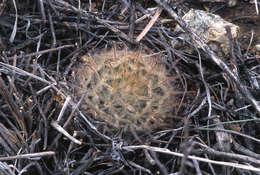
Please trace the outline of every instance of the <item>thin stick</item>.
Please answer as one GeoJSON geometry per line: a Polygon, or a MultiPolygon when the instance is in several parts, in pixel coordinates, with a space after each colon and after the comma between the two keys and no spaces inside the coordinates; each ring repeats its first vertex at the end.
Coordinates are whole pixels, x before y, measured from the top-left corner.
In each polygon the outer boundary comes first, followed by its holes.
{"type": "Polygon", "coordinates": [[[43,20],[46,21],[46,16],[44,7],[43,0],[39,0],[40,8],[41,13],[42,17],[43,20]]]}
{"type": "Polygon", "coordinates": [[[156,11],[153,17],[152,18],[143,30],[138,36],[136,39],[136,42],[138,42],[147,34],[150,29],[154,24],[160,15],[163,9],[164,8],[159,7],[156,11]]]}
{"type": "Polygon", "coordinates": [[[0,161],[5,161],[19,159],[25,159],[36,158],[46,156],[50,156],[55,155],[55,152],[53,151],[45,151],[47,152],[42,152],[27,154],[18,155],[14,156],[2,157],[0,157],[0,161]]]}
{"type": "Polygon", "coordinates": [[[259,15],[258,3],[257,0],[254,0],[256,10],[256,14],[259,15]]]}
{"type": "Polygon", "coordinates": [[[2,14],[7,4],[7,0],[3,0],[1,4],[0,5],[0,16],[2,16],[2,14]]]}
{"type": "MultiPolygon", "coordinates": [[[[60,50],[61,49],[73,47],[76,47],[73,45],[65,45],[55,48],[53,48],[45,50],[40,51],[38,52],[32,53],[25,55],[18,55],[17,58],[22,58],[23,56],[23,58],[35,56],[51,52],[60,50]]],[[[10,60],[14,59],[14,57],[8,57],[9,61],[10,60]]]]}
{"type": "Polygon", "coordinates": [[[71,96],[67,96],[66,99],[66,100],[59,115],[57,119],[57,122],[61,122],[60,121],[65,111],[68,106],[69,103],[71,99],[71,96]]]}
{"type": "MultiPolygon", "coordinates": [[[[254,171],[256,172],[260,172],[260,169],[252,166],[249,166],[241,164],[229,162],[219,161],[212,160],[200,157],[194,156],[192,156],[188,155],[187,158],[192,160],[196,160],[209,163],[213,163],[214,164],[227,166],[237,168],[254,171]]],[[[156,152],[158,152],[171,155],[180,157],[184,157],[185,156],[184,154],[171,151],[170,150],[165,148],[161,148],[144,145],[140,145],[136,146],[125,146],[121,148],[127,150],[145,149],[156,152]]]]}

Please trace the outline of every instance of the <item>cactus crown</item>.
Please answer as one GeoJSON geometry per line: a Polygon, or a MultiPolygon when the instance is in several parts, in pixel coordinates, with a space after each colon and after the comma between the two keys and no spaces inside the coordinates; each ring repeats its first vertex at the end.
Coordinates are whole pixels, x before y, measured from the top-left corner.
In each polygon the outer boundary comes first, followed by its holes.
{"type": "Polygon", "coordinates": [[[77,75],[81,89],[77,92],[81,96],[86,89],[87,93],[82,107],[86,110],[91,111],[93,115],[96,119],[100,119],[117,128],[122,127],[129,126],[139,130],[152,129],[161,125],[166,117],[171,116],[175,105],[176,105],[174,91],[174,87],[171,82],[175,78],[170,75],[163,64],[159,63],[158,56],[150,56],[144,53],[140,49],[137,51],[128,51],[124,49],[119,50],[115,48],[109,51],[104,51],[100,53],[92,55],[84,56],[82,58],[85,64],[80,66],[77,72],[77,75]]]}

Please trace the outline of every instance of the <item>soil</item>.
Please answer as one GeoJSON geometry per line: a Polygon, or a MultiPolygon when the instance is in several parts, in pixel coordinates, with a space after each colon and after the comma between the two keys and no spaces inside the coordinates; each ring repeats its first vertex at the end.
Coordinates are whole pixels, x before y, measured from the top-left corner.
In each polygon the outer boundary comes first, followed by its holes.
{"type": "Polygon", "coordinates": [[[253,31],[254,32],[253,43],[254,44],[259,44],[260,42],[260,17],[256,12],[256,8],[254,4],[252,3],[245,2],[241,1],[243,2],[238,3],[238,5],[232,8],[228,8],[223,10],[220,10],[220,15],[226,20],[239,26],[240,28],[241,35],[240,36],[240,43],[242,44],[242,48],[246,49],[248,45],[253,31]]]}

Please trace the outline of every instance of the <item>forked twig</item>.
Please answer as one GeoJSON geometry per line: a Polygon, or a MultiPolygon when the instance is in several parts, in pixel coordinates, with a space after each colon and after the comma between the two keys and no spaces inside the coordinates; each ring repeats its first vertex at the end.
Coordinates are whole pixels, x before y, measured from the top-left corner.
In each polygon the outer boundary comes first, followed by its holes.
{"type": "Polygon", "coordinates": [[[67,132],[64,128],[59,125],[57,121],[52,121],[51,124],[54,128],[65,136],[73,142],[80,145],[82,144],[82,142],[76,139],[67,132]]]}
{"type": "MultiPolygon", "coordinates": [[[[152,18],[143,30],[138,36],[136,39],[136,42],[139,42],[147,33],[154,24],[160,15],[163,9],[164,8],[158,7],[153,17],[152,18]]],[[[165,2],[168,0],[164,0],[165,2]]]]}

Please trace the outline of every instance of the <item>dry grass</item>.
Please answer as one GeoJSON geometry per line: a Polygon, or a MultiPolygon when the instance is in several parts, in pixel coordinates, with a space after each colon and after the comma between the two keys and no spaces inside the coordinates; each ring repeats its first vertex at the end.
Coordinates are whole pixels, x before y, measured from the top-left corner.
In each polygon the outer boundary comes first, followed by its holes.
{"type": "MultiPolygon", "coordinates": [[[[8,1],[2,0],[0,8],[0,174],[127,174],[250,174],[258,174],[260,162],[259,147],[259,104],[259,54],[252,49],[257,38],[252,37],[248,48],[241,48],[239,42],[231,44],[230,59],[223,59],[211,51],[209,47],[199,40],[183,22],[173,9],[188,9],[201,4],[172,2],[171,8],[159,0],[151,1],[143,0],[136,3],[124,0],[115,2],[110,0],[84,1],[79,4],[76,0],[65,1],[61,0],[29,1],[8,1]],[[191,55],[171,47],[171,40],[179,35],[173,31],[177,21],[202,47],[191,55]],[[124,105],[123,111],[114,106],[107,112],[101,106],[100,99],[104,90],[99,90],[99,86],[107,86],[109,91],[104,97],[106,105],[124,105]],[[114,42],[121,43],[129,49],[126,53],[123,49],[108,52],[111,56],[113,62],[107,62],[107,50],[114,42]],[[145,101],[146,107],[141,108],[142,104],[138,103],[141,99],[147,100],[157,87],[161,88],[154,101],[145,101]],[[157,119],[164,119],[166,124],[156,128],[157,119]],[[140,46],[151,53],[145,53],[148,57],[137,51],[140,46]],[[174,120],[170,117],[164,117],[170,110],[174,111],[174,120]],[[125,97],[114,100],[112,91],[125,97]],[[134,116],[126,120],[121,118],[126,112],[134,116]],[[178,82],[173,86],[169,83],[176,78],[178,82]],[[176,98],[176,88],[180,93],[176,98]],[[145,116],[145,111],[149,111],[149,115],[145,116]],[[101,73],[106,66],[105,74],[101,73]],[[133,123],[135,127],[127,127],[133,123]],[[143,129],[135,130],[136,126],[143,129]],[[139,122],[136,118],[143,118],[139,122]],[[135,59],[130,60],[129,55],[135,59]]],[[[246,2],[238,1],[238,5],[251,5],[246,2]]],[[[187,43],[185,47],[193,47],[187,43]]]]}

